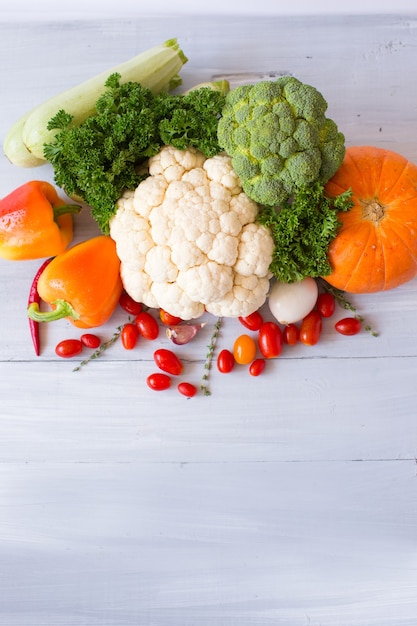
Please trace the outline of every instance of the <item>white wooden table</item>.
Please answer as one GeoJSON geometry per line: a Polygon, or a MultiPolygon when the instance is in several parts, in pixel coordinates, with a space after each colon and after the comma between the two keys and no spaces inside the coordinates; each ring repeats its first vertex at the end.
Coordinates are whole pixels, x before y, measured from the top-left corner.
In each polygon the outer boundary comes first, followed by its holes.
{"type": "MultiPolygon", "coordinates": [[[[353,338],[340,337],[326,324],[321,342],[313,348],[300,346],[286,351],[257,379],[241,370],[225,377],[212,368],[210,378],[211,396],[186,400],[174,390],[157,394],[146,388],[145,378],[152,370],[153,345],[143,343],[131,354],[117,344],[76,373],[71,370],[78,363],[54,357],[55,343],[78,333],[66,320],[42,327],[42,355],[34,356],[25,312],[29,286],[39,262],[1,262],[0,269],[2,291],[0,348],[0,625],[7,626],[416,626],[417,622],[417,279],[389,293],[351,298],[358,310],[380,335],[376,338],[365,332],[353,338]]],[[[329,103],[328,115],[337,121],[349,145],[370,144],[392,149],[417,162],[417,18],[411,15],[334,17],[185,17],[175,22],[170,16],[87,21],[68,20],[0,22],[0,138],[17,117],[40,101],[169,38],[177,36],[189,60],[182,73],[185,88],[221,72],[286,70],[321,90],[329,103]]],[[[200,383],[214,319],[210,321],[197,340],[181,349],[189,381],[200,383]]],[[[31,179],[54,180],[48,166],[29,171],[13,166],[0,158],[0,196],[31,179]]],[[[229,346],[241,329],[237,321],[225,320],[215,350],[229,346]]],[[[97,233],[95,224],[86,212],[76,219],[75,242],[97,233]]],[[[126,317],[120,309],[99,334],[107,340],[126,317]]],[[[163,336],[157,345],[169,345],[163,336]]]]}

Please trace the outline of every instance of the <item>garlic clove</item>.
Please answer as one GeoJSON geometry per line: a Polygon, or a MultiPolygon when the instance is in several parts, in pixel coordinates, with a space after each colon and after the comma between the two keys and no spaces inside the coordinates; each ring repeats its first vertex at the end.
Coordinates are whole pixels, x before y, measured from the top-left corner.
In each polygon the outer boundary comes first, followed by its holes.
{"type": "Polygon", "coordinates": [[[187,343],[193,339],[197,334],[206,324],[206,322],[201,322],[203,323],[187,324],[187,323],[171,326],[166,330],[166,335],[174,344],[179,345],[183,345],[187,343]]]}

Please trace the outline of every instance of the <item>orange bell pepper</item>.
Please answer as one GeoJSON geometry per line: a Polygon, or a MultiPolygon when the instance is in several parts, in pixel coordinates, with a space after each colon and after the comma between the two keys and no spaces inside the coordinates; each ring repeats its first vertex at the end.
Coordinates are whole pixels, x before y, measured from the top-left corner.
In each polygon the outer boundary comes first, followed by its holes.
{"type": "Polygon", "coordinates": [[[73,235],[73,221],[72,214],[81,211],[81,206],[66,204],[59,196],[54,186],[47,182],[34,180],[24,184],[13,191],[0,201],[0,257],[10,260],[30,260],[57,255],[64,251],[72,241],[73,235]]]}
{"type": "Polygon", "coordinates": [[[111,317],[119,301],[122,290],[122,283],[120,275],[120,261],[116,252],[116,244],[109,236],[101,235],[75,245],[54,258],[47,266],[41,274],[37,284],[38,293],[41,299],[53,308],[48,311],[40,311],[39,303],[34,302],[28,306],[28,317],[37,322],[47,322],[66,318],[75,326],[79,328],[89,328],[101,326],[111,317]]]}

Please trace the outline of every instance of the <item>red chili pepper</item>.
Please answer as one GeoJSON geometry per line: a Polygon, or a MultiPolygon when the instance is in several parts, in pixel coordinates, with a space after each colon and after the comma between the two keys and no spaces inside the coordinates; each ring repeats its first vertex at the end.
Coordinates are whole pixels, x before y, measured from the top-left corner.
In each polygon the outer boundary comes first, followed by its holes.
{"type": "MultiPolygon", "coordinates": [[[[49,264],[52,260],[53,256],[43,262],[36,273],[33,279],[30,289],[28,300],[28,306],[35,302],[39,307],[41,299],[37,289],[39,278],[43,271],[49,264]]],[[[36,355],[39,356],[40,354],[40,337],[39,322],[36,321],[28,317],[29,321],[29,327],[36,355]]]]}

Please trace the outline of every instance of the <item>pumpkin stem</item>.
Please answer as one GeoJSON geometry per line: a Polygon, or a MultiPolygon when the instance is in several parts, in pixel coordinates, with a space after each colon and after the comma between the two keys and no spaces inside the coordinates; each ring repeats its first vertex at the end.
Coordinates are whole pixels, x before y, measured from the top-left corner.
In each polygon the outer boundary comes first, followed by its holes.
{"type": "Polygon", "coordinates": [[[385,216],[386,207],[379,202],[376,198],[369,200],[361,200],[362,208],[362,213],[363,219],[371,220],[376,226],[382,221],[385,216]]]}

